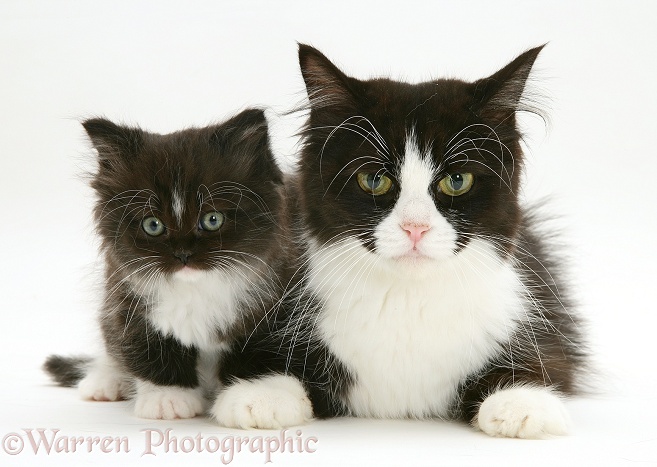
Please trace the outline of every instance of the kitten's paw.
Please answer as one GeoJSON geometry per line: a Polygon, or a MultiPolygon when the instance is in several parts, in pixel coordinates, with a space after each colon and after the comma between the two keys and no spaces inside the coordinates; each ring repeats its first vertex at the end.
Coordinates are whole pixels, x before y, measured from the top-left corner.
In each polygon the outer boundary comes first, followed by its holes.
{"type": "Polygon", "coordinates": [[[86,400],[103,401],[114,401],[128,399],[132,386],[129,377],[123,373],[107,358],[100,358],[93,362],[88,373],[80,382],[78,386],[79,393],[81,398],[86,400]]]}
{"type": "Polygon", "coordinates": [[[246,429],[250,428],[271,429],[279,429],[302,424],[313,418],[313,411],[311,403],[301,382],[295,377],[279,375],[272,375],[249,381],[241,380],[221,391],[211,411],[211,415],[223,426],[228,427],[246,429]]]}
{"type": "Polygon", "coordinates": [[[563,435],[567,433],[569,424],[569,417],[562,402],[553,392],[546,388],[528,387],[514,387],[497,391],[485,399],[480,408],[475,420],[474,425],[489,435],[499,437],[511,437],[537,439],[555,435],[563,435]]]}
{"type": "Polygon", "coordinates": [[[163,419],[167,420],[178,419],[192,418],[204,411],[204,401],[201,389],[194,389],[171,386],[159,386],[146,382],[140,382],[137,389],[134,412],[137,417],[149,419],[163,419]]]}

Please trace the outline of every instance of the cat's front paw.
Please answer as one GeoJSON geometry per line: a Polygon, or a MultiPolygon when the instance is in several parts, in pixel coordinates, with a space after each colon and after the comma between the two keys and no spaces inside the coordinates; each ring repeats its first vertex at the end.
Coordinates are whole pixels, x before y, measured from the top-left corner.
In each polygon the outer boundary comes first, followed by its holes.
{"type": "Polygon", "coordinates": [[[246,429],[252,428],[269,429],[279,429],[302,424],[312,419],[313,415],[312,405],[301,382],[297,378],[281,375],[273,375],[251,380],[240,380],[227,388],[220,393],[211,411],[211,414],[221,426],[246,429]]]}
{"type": "Polygon", "coordinates": [[[200,389],[194,389],[171,386],[159,386],[145,382],[140,382],[137,389],[134,412],[137,417],[149,419],[163,419],[167,420],[178,419],[192,418],[204,411],[204,399],[200,389]]]}
{"type": "Polygon", "coordinates": [[[98,358],[92,365],[87,375],[78,383],[78,390],[81,398],[86,400],[103,401],[114,401],[127,399],[132,389],[132,385],[129,377],[120,371],[108,359],[98,358]]]}
{"type": "Polygon", "coordinates": [[[534,387],[515,387],[498,390],[484,400],[474,422],[475,426],[491,436],[502,437],[528,438],[532,439],[543,438],[555,435],[563,435],[567,433],[569,424],[569,417],[561,400],[550,389],[534,387]]]}

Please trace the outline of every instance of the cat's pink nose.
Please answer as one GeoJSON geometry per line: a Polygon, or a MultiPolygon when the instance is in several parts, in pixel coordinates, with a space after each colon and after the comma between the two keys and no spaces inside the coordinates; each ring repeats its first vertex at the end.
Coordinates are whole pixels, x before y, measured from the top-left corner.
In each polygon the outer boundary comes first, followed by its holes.
{"type": "Polygon", "coordinates": [[[413,242],[414,246],[420,241],[423,236],[430,228],[429,226],[424,224],[405,223],[401,224],[401,228],[407,233],[412,242],[413,242]]]}

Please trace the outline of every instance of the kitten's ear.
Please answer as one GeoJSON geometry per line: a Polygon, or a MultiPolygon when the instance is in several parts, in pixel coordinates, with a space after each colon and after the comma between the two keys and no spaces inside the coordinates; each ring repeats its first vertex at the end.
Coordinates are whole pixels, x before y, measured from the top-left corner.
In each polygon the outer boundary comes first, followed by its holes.
{"type": "Polygon", "coordinates": [[[543,45],[524,52],[503,68],[491,76],[480,80],[475,83],[475,94],[477,113],[485,119],[498,123],[507,122],[511,123],[515,122],[514,116],[517,111],[527,111],[539,113],[539,109],[532,105],[531,96],[526,95],[526,84],[535,60],[545,45],[543,45]]]}
{"type": "Polygon", "coordinates": [[[350,107],[354,101],[354,96],[351,90],[354,80],[346,75],[325,56],[315,48],[304,44],[299,44],[299,61],[301,71],[306,87],[311,109],[316,110],[326,107],[336,107],[345,106],[350,107]]]}
{"type": "Polygon", "coordinates": [[[260,148],[269,144],[268,125],[264,110],[260,109],[246,109],[215,128],[210,138],[210,143],[215,149],[222,150],[244,146],[252,151],[256,151],[260,148]]]}
{"type": "Polygon", "coordinates": [[[220,157],[222,153],[231,152],[234,160],[238,160],[241,167],[249,172],[256,172],[270,174],[273,180],[282,182],[282,174],[275,161],[270,148],[268,125],[264,110],[260,109],[247,109],[236,115],[224,123],[216,127],[210,137],[210,144],[220,157]]]}
{"type": "Polygon", "coordinates": [[[95,149],[97,150],[101,167],[106,169],[110,169],[116,164],[137,153],[142,142],[143,135],[143,131],[137,128],[130,128],[117,125],[108,120],[100,118],[87,119],[82,123],[95,149]]]}

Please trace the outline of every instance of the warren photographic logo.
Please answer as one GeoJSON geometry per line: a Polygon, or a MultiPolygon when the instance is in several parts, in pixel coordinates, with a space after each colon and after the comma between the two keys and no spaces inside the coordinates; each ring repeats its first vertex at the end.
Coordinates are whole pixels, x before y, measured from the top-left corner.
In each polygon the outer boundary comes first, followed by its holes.
{"type": "Polygon", "coordinates": [[[226,465],[231,463],[237,455],[247,453],[251,455],[261,455],[264,463],[273,462],[275,456],[285,454],[313,454],[317,449],[318,441],[317,437],[307,437],[299,430],[292,432],[283,429],[277,435],[263,436],[219,436],[200,433],[193,436],[179,436],[171,429],[164,430],[147,428],[140,431],[141,438],[122,436],[117,437],[107,436],[80,436],[64,434],[60,429],[27,428],[20,431],[5,434],[2,440],[2,451],[9,456],[26,455],[68,455],[90,453],[121,454],[137,452],[142,456],[153,456],[173,454],[204,453],[218,455],[222,464],[226,465]]]}

